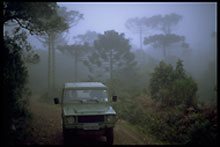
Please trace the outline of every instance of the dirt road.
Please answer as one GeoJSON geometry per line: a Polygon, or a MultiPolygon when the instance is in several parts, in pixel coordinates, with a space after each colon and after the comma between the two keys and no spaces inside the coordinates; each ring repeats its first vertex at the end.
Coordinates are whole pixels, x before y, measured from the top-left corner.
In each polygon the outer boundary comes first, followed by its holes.
{"type": "MultiPolygon", "coordinates": [[[[61,110],[59,106],[59,105],[48,104],[40,102],[36,99],[32,99],[31,101],[30,99],[30,110],[32,111],[33,115],[32,133],[33,135],[30,140],[28,144],[50,145],[51,144],[56,145],[60,145],[64,144],[62,133],[61,120],[61,110]]],[[[123,120],[119,120],[116,125],[114,129],[114,145],[133,145],[154,144],[152,141],[143,134],[130,127],[129,128],[129,123],[123,120]]],[[[106,137],[94,136],[79,136],[79,138],[77,138],[77,144],[105,144],[106,140],[105,141],[106,137]]]]}

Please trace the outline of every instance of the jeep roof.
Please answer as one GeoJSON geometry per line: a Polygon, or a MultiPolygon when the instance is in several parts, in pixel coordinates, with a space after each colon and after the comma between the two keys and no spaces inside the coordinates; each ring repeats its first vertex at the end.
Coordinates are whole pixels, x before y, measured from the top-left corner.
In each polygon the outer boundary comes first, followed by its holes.
{"type": "Polygon", "coordinates": [[[64,89],[102,89],[106,90],[107,88],[105,85],[100,82],[68,82],[64,84],[64,89]]]}

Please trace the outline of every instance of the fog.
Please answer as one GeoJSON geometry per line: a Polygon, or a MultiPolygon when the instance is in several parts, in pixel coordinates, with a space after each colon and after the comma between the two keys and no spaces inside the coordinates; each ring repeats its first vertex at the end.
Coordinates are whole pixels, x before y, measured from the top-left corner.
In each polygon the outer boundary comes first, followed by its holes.
{"type": "MultiPolygon", "coordinates": [[[[63,33],[67,44],[74,44],[74,36],[81,35],[89,31],[94,31],[98,34],[104,34],[105,31],[114,30],[119,33],[124,33],[126,38],[130,40],[131,48],[131,52],[140,49],[139,33],[135,33],[126,28],[125,24],[128,19],[137,17],[139,18],[146,17],[148,18],[155,15],[159,15],[164,16],[173,13],[179,14],[182,18],[177,24],[172,27],[172,33],[185,37],[185,42],[189,44],[189,47],[186,54],[182,54],[184,52],[175,45],[168,50],[169,55],[173,57],[182,59],[187,73],[192,76],[198,82],[204,78],[202,74],[206,71],[209,66],[209,62],[213,62],[212,70],[212,76],[216,78],[216,39],[211,36],[213,32],[217,32],[217,8],[216,3],[167,3],[169,2],[161,3],[147,3],[143,2],[139,3],[114,3],[110,2],[98,3],[81,3],[59,2],[58,5],[62,7],[66,7],[68,11],[73,10],[77,11],[83,14],[83,19],[79,21],[77,25],[73,26],[67,31],[63,33]]],[[[147,55],[159,61],[163,59],[163,55],[160,49],[155,49],[150,45],[143,45],[142,50],[144,50],[147,55]]],[[[43,46],[41,42],[38,41],[35,36],[30,36],[29,39],[35,49],[47,50],[47,46],[43,46]]],[[[142,38],[159,33],[155,30],[149,29],[142,34],[142,38]]],[[[73,74],[73,65],[66,61],[66,65],[71,64],[66,68],[70,68],[69,72],[73,74]]],[[[62,70],[58,70],[56,75],[57,77],[62,70]]],[[[147,57],[143,57],[145,62],[148,62],[147,57]]],[[[55,59],[58,64],[60,59],[55,59]]],[[[175,66],[174,60],[171,64],[175,66]]],[[[200,82],[199,87],[203,87],[200,82]]],[[[63,78],[57,78],[58,81],[63,78]]],[[[197,91],[202,91],[201,88],[197,91]]],[[[135,60],[141,60],[140,58],[135,60]]],[[[81,68],[84,68],[82,64],[81,68]]],[[[47,63],[43,64],[46,66],[47,63]]],[[[57,51],[58,55],[59,51],[57,51]]]]}
{"type": "MultiPolygon", "coordinates": [[[[62,119],[60,113],[62,108],[63,88],[66,82],[101,82],[107,87],[106,94],[109,99],[108,105],[115,109],[118,121],[115,128],[115,139],[114,144],[211,144],[217,144],[217,111],[216,107],[217,101],[217,3],[211,2],[73,2],[41,3],[19,3],[3,2],[4,20],[3,28],[4,46],[4,83],[9,90],[5,90],[11,102],[12,115],[11,130],[15,132],[17,127],[13,121],[13,115],[20,117],[15,113],[20,109],[21,116],[27,117],[22,108],[33,113],[33,120],[31,129],[34,138],[27,142],[27,144],[44,144],[50,142],[49,144],[63,144],[65,136],[59,124],[65,117],[62,111],[62,119]],[[53,100],[60,101],[61,107],[52,105],[53,100]],[[42,6],[39,11],[35,5],[42,6]],[[62,131],[64,136],[61,138],[62,131]]],[[[70,109],[75,111],[73,122],[77,123],[79,116],[76,109],[70,109]]],[[[84,105],[84,100],[76,105],[84,105]]],[[[95,102],[99,103],[98,98],[95,102]]],[[[22,123],[24,128],[26,124],[22,123]]]]}
{"type": "MultiPolygon", "coordinates": [[[[125,23],[128,18],[137,17],[141,17],[145,16],[148,17],[159,14],[163,15],[171,13],[176,13],[183,16],[183,19],[178,25],[175,29],[175,33],[186,36],[186,41],[190,43],[192,47],[207,40],[207,39],[211,31],[216,31],[216,22],[217,18],[216,13],[217,9],[215,3],[139,3],[87,3],[75,3],[74,5],[70,3],[57,3],[61,6],[65,6],[70,10],[76,10],[84,14],[84,20],[80,21],[78,25],[70,29],[69,32],[71,34],[82,34],[89,30],[93,30],[99,33],[103,33],[104,31],[113,29],[119,32],[125,33],[128,38],[132,38],[132,44],[139,44],[138,38],[138,34],[135,35],[125,28],[125,23]]],[[[71,36],[69,40],[71,42],[71,36]]]]}
{"type": "MultiPolygon", "coordinates": [[[[156,3],[142,3],[144,2],[136,3],[108,3],[110,2],[98,3],[93,2],[91,3],[81,3],[59,2],[58,5],[64,7],[65,7],[69,10],[76,10],[80,12],[84,15],[84,19],[79,22],[76,26],[69,29],[67,39],[70,44],[72,40],[72,36],[79,34],[83,34],[89,30],[95,31],[99,33],[104,33],[104,31],[113,29],[121,33],[125,33],[127,37],[132,39],[132,44],[138,46],[138,34],[134,34],[125,28],[125,23],[128,18],[137,17],[141,17],[145,16],[148,17],[159,14],[163,15],[171,13],[176,13],[183,16],[183,18],[174,31],[178,34],[186,36],[186,41],[189,42],[192,47],[198,46],[200,44],[205,42],[210,35],[210,32],[217,31],[217,5],[214,3],[183,3],[179,2],[175,3],[174,2],[156,3]]],[[[33,43],[37,47],[39,46],[39,42],[33,43]]]]}
{"type": "MultiPolygon", "coordinates": [[[[64,36],[65,42],[61,41],[57,41],[56,44],[66,44],[70,45],[75,43],[74,37],[85,34],[89,31],[93,31],[97,34],[104,34],[104,31],[113,30],[119,33],[124,33],[125,38],[129,39],[129,43],[131,46],[131,51],[136,54],[136,60],[139,66],[146,64],[145,63],[152,67],[149,71],[153,71],[154,64],[151,64],[151,58],[158,62],[163,60],[163,54],[160,49],[152,47],[152,45],[144,45],[144,38],[153,35],[162,33],[156,29],[147,29],[142,34],[142,49],[145,55],[139,55],[135,52],[140,49],[140,34],[137,32],[133,32],[126,27],[126,21],[130,18],[142,18],[144,17],[149,18],[156,15],[160,15],[163,17],[172,13],[174,13],[182,17],[177,24],[173,25],[171,29],[171,33],[185,37],[185,41],[189,46],[187,50],[182,49],[177,45],[171,45],[167,51],[169,55],[169,63],[175,66],[178,57],[183,61],[184,67],[188,75],[192,76],[199,86],[198,92],[200,96],[198,97],[203,97],[202,91],[207,88],[204,87],[205,72],[209,69],[213,78],[212,85],[216,85],[216,63],[217,59],[216,48],[217,16],[217,7],[216,3],[194,3],[181,2],[176,3],[172,2],[159,3],[161,2],[151,3],[143,2],[137,3],[119,2],[121,3],[105,2],[102,3],[98,2],[94,3],[78,2],[74,3],[68,2],[60,2],[56,3],[61,7],[66,7],[68,11],[74,10],[83,14],[83,19],[62,34],[64,36]],[[215,35],[213,36],[213,31],[215,35]]],[[[73,81],[74,69],[74,57],[68,56],[66,54],[62,54],[59,50],[56,50],[56,82],[61,84],[67,81],[73,81]],[[64,73],[68,76],[63,77],[64,71],[69,71],[64,73]]],[[[39,75],[31,71],[40,70],[43,65],[44,67],[45,84],[42,84],[45,90],[47,86],[46,82],[47,74],[47,55],[41,56],[41,60],[38,64],[30,66],[30,79],[38,79],[39,75]]],[[[47,45],[44,45],[34,36],[29,35],[28,39],[34,49],[39,53],[46,54],[48,49],[47,45]]],[[[89,71],[80,60],[79,72],[79,79],[84,81],[89,74],[89,71]]],[[[96,76],[98,80],[103,80],[105,76],[101,78],[100,72],[97,68],[96,76]]],[[[36,80],[29,80],[31,84],[36,80]]],[[[87,59],[84,56],[81,60],[87,59]]]]}

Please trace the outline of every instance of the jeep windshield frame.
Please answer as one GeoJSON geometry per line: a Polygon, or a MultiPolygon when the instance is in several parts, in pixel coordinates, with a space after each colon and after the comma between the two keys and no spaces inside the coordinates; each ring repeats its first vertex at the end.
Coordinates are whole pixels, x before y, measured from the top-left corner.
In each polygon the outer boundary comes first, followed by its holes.
{"type": "Polygon", "coordinates": [[[63,103],[74,103],[78,102],[82,103],[86,102],[87,103],[96,102],[94,103],[105,102],[109,102],[108,95],[107,96],[107,91],[104,89],[65,89],[63,93],[63,103]]]}
{"type": "Polygon", "coordinates": [[[62,95],[62,103],[82,103],[86,102],[91,103],[99,103],[105,102],[103,103],[109,102],[109,100],[107,92],[107,87],[103,84],[100,82],[69,82],[64,84],[64,87],[62,95]],[[91,98],[88,94],[89,93],[93,91],[93,92],[97,91],[100,95],[101,93],[102,97],[98,99],[92,99],[92,95],[91,94],[91,98]],[[71,99],[73,100],[71,101],[67,101],[65,100],[69,97],[71,99]],[[75,94],[80,95],[79,97],[74,96],[74,95],[74,91],[76,92],[75,94]],[[68,90],[69,92],[69,96],[66,97],[66,94],[68,90]],[[84,94],[84,98],[83,96],[84,94]],[[73,92],[70,92],[71,91],[73,92]],[[87,92],[87,95],[86,93],[87,92]]]}

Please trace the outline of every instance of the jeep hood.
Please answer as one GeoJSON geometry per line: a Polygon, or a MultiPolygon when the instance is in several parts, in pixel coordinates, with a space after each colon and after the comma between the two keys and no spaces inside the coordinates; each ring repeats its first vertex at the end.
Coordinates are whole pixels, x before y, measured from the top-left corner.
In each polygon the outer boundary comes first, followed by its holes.
{"type": "Polygon", "coordinates": [[[102,115],[107,114],[116,114],[116,113],[110,105],[106,104],[64,104],[63,107],[63,112],[65,116],[74,115],[95,115],[98,114],[96,115],[104,114],[102,115]]]}

